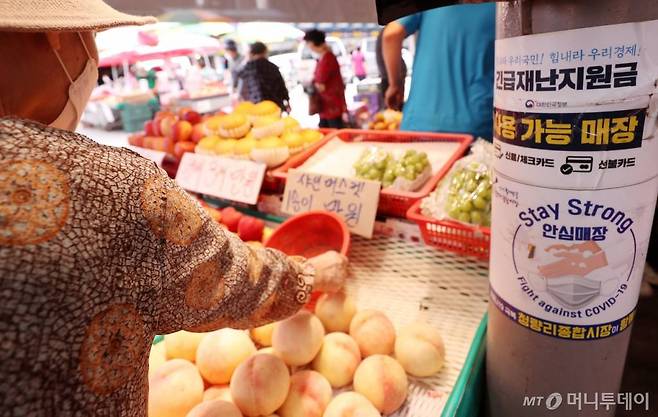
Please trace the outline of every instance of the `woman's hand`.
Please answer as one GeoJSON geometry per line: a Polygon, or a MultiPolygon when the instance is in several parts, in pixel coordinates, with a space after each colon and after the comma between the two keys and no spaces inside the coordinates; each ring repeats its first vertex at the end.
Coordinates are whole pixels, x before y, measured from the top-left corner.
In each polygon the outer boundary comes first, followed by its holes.
{"type": "Polygon", "coordinates": [[[340,291],[343,287],[348,274],[348,258],[335,251],[330,251],[307,260],[315,268],[315,275],[313,287],[314,290],[326,292],[335,292],[340,291]]]}
{"type": "Polygon", "coordinates": [[[316,90],[320,93],[321,93],[325,92],[326,88],[326,86],[324,84],[320,83],[315,83],[316,90]]]}

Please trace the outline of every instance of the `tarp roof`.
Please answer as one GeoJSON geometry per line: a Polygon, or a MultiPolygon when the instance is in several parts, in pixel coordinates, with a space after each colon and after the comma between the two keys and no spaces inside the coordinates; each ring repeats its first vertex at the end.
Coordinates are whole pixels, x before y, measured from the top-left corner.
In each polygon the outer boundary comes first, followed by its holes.
{"type": "Polygon", "coordinates": [[[375,0],[138,0],[105,0],[112,6],[124,12],[139,14],[148,14],[156,16],[178,9],[190,9],[209,10],[234,21],[248,21],[261,20],[287,22],[377,22],[375,0]]]}

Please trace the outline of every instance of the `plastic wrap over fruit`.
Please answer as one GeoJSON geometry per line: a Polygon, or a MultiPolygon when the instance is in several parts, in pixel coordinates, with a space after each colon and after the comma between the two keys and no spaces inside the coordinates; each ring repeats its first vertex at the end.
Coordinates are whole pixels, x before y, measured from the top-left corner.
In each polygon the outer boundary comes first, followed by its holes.
{"type": "Polygon", "coordinates": [[[491,216],[491,203],[492,181],[491,169],[493,161],[493,145],[485,140],[480,139],[471,147],[471,153],[457,161],[435,191],[422,201],[421,210],[424,215],[441,220],[448,219],[454,220],[464,223],[489,227],[491,216]]]}
{"type": "Polygon", "coordinates": [[[431,177],[432,169],[426,152],[418,152],[414,150],[408,150],[398,158],[391,153],[377,147],[372,147],[365,150],[354,166],[355,171],[357,178],[379,181],[382,183],[382,187],[403,191],[414,191],[421,187],[431,177]]]}

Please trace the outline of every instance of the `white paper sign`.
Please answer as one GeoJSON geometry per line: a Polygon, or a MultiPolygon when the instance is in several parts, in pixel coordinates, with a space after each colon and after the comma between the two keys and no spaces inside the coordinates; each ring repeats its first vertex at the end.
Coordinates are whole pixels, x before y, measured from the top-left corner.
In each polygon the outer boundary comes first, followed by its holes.
{"type": "Polygon", "coordinates": [[[239,160],[214,156],[189,153],[184,153],[176,175],[176,182],[184,189],[228,200],[251,204],[256,204],[263,181],[266,165],[246,160],[239,160]]]}
{"type": "Polygon", "coordinates": [[[315,210],[324,210],[336,213],[345,221],[349,229],[354,233],[368,238],[372,237],[381,184],[374,181],[315,174],[291,169],[288,174],[283,200],[282,211],[290,215],[315,210]]]}
{"type": "Polygon", "coordinates": [[[148,149],[134,146],[125,147],[133,151],[141,156],[154,162],[160,167],[161,167],[166,154],[165,152],[148,149]]]}

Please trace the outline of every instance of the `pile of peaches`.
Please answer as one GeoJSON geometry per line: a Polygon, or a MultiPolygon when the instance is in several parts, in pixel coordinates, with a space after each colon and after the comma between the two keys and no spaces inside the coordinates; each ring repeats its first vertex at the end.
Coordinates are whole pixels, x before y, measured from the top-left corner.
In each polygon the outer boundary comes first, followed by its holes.
{"type": "Polygon", "coordinates": [[[205,125],[205,121],[209,119],[224,114],[209,115],[203,116],[191,109],[187,108],[183,108],[176,112],[165,110],[157,112],[152,120],[146,121],[144,125],[144,131],[129,135],[128,141],[130,145],[165,152],[174,156],[179,160],[185,152],[194,152],[195,147],[198,142],[209,134],[205,125]]]}
{"type": "Polygon", "coordinates": [[[437,330],[425,323],[417,322],[400,329],[397,334],[391,321],[380,310],[357,310],[355,301],[344,293],[325,293],[318,299],[314,314],[306,309],[285,320],[246,331],[227,328],[208,333],[193,333],[182,331],[165,336],[164,341],[153,345],[149,360],[149,388],[148,417],[241,417],[245,416],[292,417],[376,417],[393,413],[405,404],[409,387],[407,374],[417,377],[431,376],[442,369],[445,354],[443,341],[437,330]]]}

